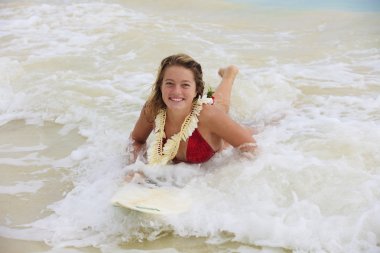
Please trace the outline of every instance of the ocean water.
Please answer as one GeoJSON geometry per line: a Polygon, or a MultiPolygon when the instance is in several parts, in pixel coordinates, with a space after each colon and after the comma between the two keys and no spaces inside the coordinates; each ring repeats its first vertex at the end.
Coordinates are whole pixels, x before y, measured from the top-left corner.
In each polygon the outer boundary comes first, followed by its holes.
{"type": "Polygon", "coordinates": [[[284,1],[274,0],[235,0],[235,2],[240,2],[249,3],[263,7],[281,9],[304,10],[322,10],[347,11],[372,12],[378,12],[380,9],[380,0],[348,0],[344,1],[340,0],[322,0],[318,1],[296,0],[288,0],[284,1]]]}
{"type": "Polygon", "coordinates": [[[0,2],[0,252],[14,253],[143,252],[227,252],[288,252],[371,253],[380,252],[380,20],[378,1],[334,1],[333,7],[325,1],[314,6],[298,0],[289,6],[273,1],[266,4],[261,1],[49,1],[15,1],[0,2]],[[207,84],[215,88],[219,81],[217,69],[232,63],[241,69],[233,89],[231,115],[237,122],[257,128],[256,140],[259,146],[257,158],[248,160],[230,148],[218,154],[210,161],[201,165],[180,164],[160,167],[149,167],[140,161],[128,166],[125,151],[130,133],[148,94],[161,58],[180,52],[190,54],[202,64],[207,84]],[[191,210],[180,215],[150,216],[113,207],[108,200],[123,183],[123,176],[130,170],[141,170],[162,184],[177,186],[196,200],[191,210]]]}

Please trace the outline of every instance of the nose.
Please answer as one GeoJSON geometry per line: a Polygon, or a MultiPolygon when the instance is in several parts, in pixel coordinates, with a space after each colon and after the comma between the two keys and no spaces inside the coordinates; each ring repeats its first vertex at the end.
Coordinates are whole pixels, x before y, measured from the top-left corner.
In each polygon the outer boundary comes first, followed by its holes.
{"type": "Polygon", "coordinates": [[[176,84],[178,85],[174,85],[173,87],[173,91],[175,94],[179,94],[181,92],[181,88],[180,85],[176,84]]]}

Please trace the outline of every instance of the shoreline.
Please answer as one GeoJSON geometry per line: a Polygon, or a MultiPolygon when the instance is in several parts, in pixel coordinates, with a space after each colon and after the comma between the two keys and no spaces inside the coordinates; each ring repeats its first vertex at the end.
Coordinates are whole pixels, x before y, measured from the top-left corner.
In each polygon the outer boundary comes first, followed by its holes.
{"type": "Polygon", "coordinates": [[[206,238],[196,238],[192,237],[188,238],[184,238],[170,235],[167,235],[153,241],[146,240],[142,242],[133,242],[123,243],[116,247],[106,247],[103,249],[95,247],[70,247],[54,248],[40,241],[32,241],[13,239],[0,237],[0,251],[5,253],[111,253],[116,252],[135,253],[140,252],[165,253],[169,252],[176,253],[217,253],[222,251],[234,249],[237,252],[270,252],[272,251],[276,253],[291,253],[291,251],[282,248],[260,247],[251,245],[247,245],[235,242],[231,242],[219,244],[213,243],[206,243],[208,239],[206,238]]]}

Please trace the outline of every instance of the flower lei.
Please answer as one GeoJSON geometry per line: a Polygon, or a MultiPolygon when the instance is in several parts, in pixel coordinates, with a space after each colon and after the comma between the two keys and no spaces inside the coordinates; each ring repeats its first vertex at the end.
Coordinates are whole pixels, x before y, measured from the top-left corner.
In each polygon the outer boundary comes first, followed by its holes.
{"type": "Polygon", "coordinates": [[[206,103],[210,105],[213,101],[212,98],[202,97],[201,99],[197,99],[193,104],[191,113],[186,117],[181,127],[180,131],[167,140],[164,146],[163,144],[163,140],[166,136],[164,130],[166,118],[166,109],[161,109],[157,115],[155,119],[154,140],[147,153],[148,155],[148,160],[149,164],[154,165],[165,165],[175,157],[178,151],[181,140],[185,141],[191,136],[193,132],[197,127],[198,121],[198,117],[202,109],[202,104],[206,103]]]}

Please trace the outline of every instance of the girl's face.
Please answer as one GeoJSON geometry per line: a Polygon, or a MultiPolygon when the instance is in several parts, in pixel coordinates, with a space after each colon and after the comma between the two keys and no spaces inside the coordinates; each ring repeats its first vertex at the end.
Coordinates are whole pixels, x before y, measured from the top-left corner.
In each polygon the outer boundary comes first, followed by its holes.
{"type": "Polygon", "coordinates": [[[164,74],[163,79],[161,86],[162,98],[164,102],[169,110],[191,110],[193,100],[196,96],[196,85],[193,72],[185,67],[179,66],[171,66],[166,69],[164,74]]]}

